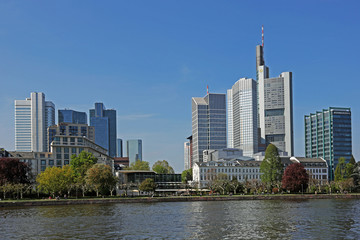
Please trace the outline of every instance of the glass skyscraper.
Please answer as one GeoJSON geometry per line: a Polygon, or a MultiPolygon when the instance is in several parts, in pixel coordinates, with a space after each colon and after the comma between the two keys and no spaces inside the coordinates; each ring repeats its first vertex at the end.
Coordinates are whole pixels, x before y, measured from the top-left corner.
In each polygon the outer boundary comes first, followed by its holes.
{"type": "Polygon", "coordinates": [[[143,161],[142,160],[142,140],[138,139],[133,139],[135,140],[127,140],[127,144],[126,147],[127,151],[127,155],[129,159],[129,164],[133,163],[137,160],[143,161]]]}
{"type": "Polygon", "coordinates": [[[29,151],[40,152],[46,152],[48,148],[47,133],[47,128],[55,124],[55,105],[49,101],[45,101],[45,94],[43,93],[32,92],[30,98],[26,98],[26,100],[15,100],[15,150],[18,151],[31,152],[29,151]]]}
{"type": "Polygon", "coordinates": [[[84,112],[80,112],[68,109],[63,109],[65,110],[58,110],[58,123],[62,123],[63,122],[67,123],[80,124],[87,124],[87,114],[84,112]]]}
{"type": "Polygon", "coordinates": [[[123,143],[122,139],[117,139],[116,146],[116,157],[123,157],[123,143]]]}
{"type": "Polygon", "coordinates": [[[305,128],[305,151],[306,157],[323,157],[328,163],[330,180],[334,180],[334,171],[340,157],[344,157],[348,162],[352,155],[352,141],[351,118],[351,112],[350,108],[340,108],[330,107],[329,109],[325,109],[309,115],[304,116],[305,128]]]}
{"type": "Polygon", "coordinates": [[[198,162],[203,162],[203,151],[209,149],[221,149],[226,148],[226,94],[219,94],[209,93],[204,97],[192,97],[192,150],[193,152],[192,157],[193,163],[198,162]]]}
{"type": "Polygon", "coordinates": [[[243,149],[243,156],[252,156],[253,154],[258,152],[258,125],[257,120],[258,116],[257,109],[257,84],[255,80],[245,78],[241,78],[233,85],[232,89],[228,90],[228,127],[229,125],[228,134],[228,140],[233,142],[231,143],[228,142],[228,146],[234,148],[243,149]]]}
{"type": "Polygon", "coordinates": [[[90,117],[90,126],[95,126],[95,143],[107,149],[109,156],[114,157],[116,156],[116,138],[117,134],[116,125],[116,110],[112,109],[105,109],[104,103],[95,103],[95,109],[90,109],[89,113],[90,117]]]}

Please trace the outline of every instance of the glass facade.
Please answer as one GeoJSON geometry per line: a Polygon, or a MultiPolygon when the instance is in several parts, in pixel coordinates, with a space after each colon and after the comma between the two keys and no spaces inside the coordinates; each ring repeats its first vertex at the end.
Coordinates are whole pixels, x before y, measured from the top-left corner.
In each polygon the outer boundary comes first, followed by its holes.
{"type": "Polygon", "coordinates": [[[334,171],[340,157],[344,157],[348,162],[352,155],[352,145],[351,122],[351,112],[350,108],[336,108],[330,107],[329,109],[325,109],[321,112],[317,112],[314,114],[307,115],[304,117],[305,131],[305,153],[306,157],[321,157],[327,160],[329,168],[329,176],[330,180],[334,180],[334,171]]]}
{"type": "Polygon", "coordinates": [[[134,139],[136,140],[127,140],[127,156],[129,159],[129,164],[130,164],[138,160],[142,161],[142,140],[138,139],[134,139]]]}
{"type": "Polygon", "coordinates": [[[193,162],[203,162],[203,151],[209,149],[221,149],[226,148],[226,98],[225,94],[215,94],[209,93],[203,98],[192,98],[192,129],[193,151],[193,162]]]}
{"type": "Polygon", "coordinates": [[[123,157],[123,143],[122,139],[117,139],[116,146],[116,157],[123,157]]]}
{"type": "Polygon", "coordinates": [[[87,124],[87,114],[84,112],[79,112],[72,110],[64,109],[66,110],[58,110],[58,123],[67,122],[65,123],[83,124],[87,124]]]}

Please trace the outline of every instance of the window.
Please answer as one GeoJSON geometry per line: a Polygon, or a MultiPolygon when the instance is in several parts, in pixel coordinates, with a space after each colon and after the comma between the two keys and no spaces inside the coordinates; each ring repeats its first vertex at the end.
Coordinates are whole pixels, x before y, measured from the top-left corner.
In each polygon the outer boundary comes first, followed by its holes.
{"type": "Polygon", "coordinates": [[[76,148],[72,148],[72,154],[76,154],[76,148]]]}
{"type": "Polygon", "coordinates": [[[61,160],[57,160],[56,163],[57,166],[61,166],[62,165],[61,160]]]}
{"type": "Polygon", "coordinates": [[[65,160],[64,163],[64,165],[68,165],[69,164],[69,160],[65,160]]]}
{"type": "Polygon", "coordinates": [[[49,160],[49,165],[52,166],[54,165],[54,160],[49,160]]]}
{"type": "Polygon", "coordinates": [[[41,171],[45,171],[46,167],[47,166],[41,166],[41,171]]]}
{"type": "Polygon", "coordinates": [[[41,165],[46,165],[46,160],[41,160],[41,165]]]}

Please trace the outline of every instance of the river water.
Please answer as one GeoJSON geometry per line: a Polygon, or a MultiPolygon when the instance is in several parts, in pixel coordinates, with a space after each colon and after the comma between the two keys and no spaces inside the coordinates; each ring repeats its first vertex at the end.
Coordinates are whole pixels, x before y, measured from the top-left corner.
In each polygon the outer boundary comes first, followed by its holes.
{"type": "Polygon", "coordinates": [[[257,239],[261,238],[270,239],[360,239],[360,200],[345,200],[327,199],[325,200],[282,201],[278,200],[188,202],[145,203],[90,205],[51,206],[33,207],[0,208],[0,239],[139,239],[257,239]]]}

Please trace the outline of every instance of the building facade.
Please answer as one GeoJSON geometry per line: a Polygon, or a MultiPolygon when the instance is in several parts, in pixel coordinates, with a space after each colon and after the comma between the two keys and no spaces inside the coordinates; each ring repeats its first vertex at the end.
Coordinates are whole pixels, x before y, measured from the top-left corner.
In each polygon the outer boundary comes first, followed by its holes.
{"type": "Polygon", "coordinates": [[[90,117],[90,126],[95,126],[95,143],[109,150],[109,154],[112,158],[116,156],[116,146],[117,130],[116,123],[117,125],[116,118],[116,110],[112,109],[106,109],[103,103],[95,103],[95,109],[90,109],[89,113],[90,117]]]}
{"type": "Polygon", "coordinates": [[[287,152],[289,156],[292,156],[294,152],[293,133],[293,106],[292,83],[292,72],[282,72],[279,77],[269,78],[269,69],[265,64],[263,53],[263,46],[256,46],[256,57],[258,84],[258,116],[260,132],[260,143],[261,145],[265,144],[266,146],[271,143],[275,145],[280,151],[287,152]]]}
{"type": "Polygon", "coordinates": [[[87,114],[84,112],[80,112],[68,109],[63,109],[65,110],[58,110],[58,123],[62,123],[62,122],[66,123],[83,124],[87,124],[87,114]]]}
{"type": "Polygon", "coordinates": [[[258,152],[258,128],[257,93],[257,84],[255,80],[245,78],[241,78],[235,83],[230,91],[228,91],[228,110],[233,112],[228,112],[228,124],[229,128],[228,135],[230,135],[230,129],[232,129],[232,135],[230,140],[233,140],[232,144],[227,144],[237,148],[242,149],[244,156],[252,156],[253,154],[258,152]],[[229,104],[232,99],[232,105],[229,104]]]}
{"type": "Polygon", "coordinates": [[[306,157],[321,157],[327,160],[328,163],[331,180],[333,180],[336,166],[340,157],[344,157],[348,162],[352,155],[352,139],[351,116],[351,108],[337,108],[331,107],[328,109],[324,109],[321,111],[308,115],[304,116],[305,128],[305,153],[306,157]]]}
{"type": "Polygon", "coordinates": [[[118,137],[116,144],[116,157],[121,158],[123,157],[123,143],[122,139],[119,139],[118,137]]]}
{"type": "Polygon", "coordinates": [[[226,148],[226,98],[225,94],[219,94],[209,93],[204,97],[193,97],[192,100],[192,156],[193,166],[195,162],[203,162],[203,151],[209,149],[221,149],[226,148]]]}
{"type": "Polygon", "coordinates": [[[45,94],[43,93],[32,92],[30,98],[26,98],[26,100],[15,100],[15,150],[18,151],[28,152],[32,151],[37,152],[42,151],[46,151],[48,149],[47,134],[47,128],[55,124],[55,105],[49,101],[45,101],[45,94]]]}
{"type": "Polygon", "coordinates": [[[132,140],[127,140],[127,147],[126,145],[127,152],[127,156],[129,159],[129,164],[134,163],[138,160],[142,161],[143,160],[142,153],[142,140],[138,139],[134,139],[132,140]]]}
{"type": "Polygon", "coordinates": [[[233,133],[233,96],[232,89],[228,89],[227,92],[227,147],[230,148],[234,148],[233,133]]]}
{"type": "Polygon", "coordinates": [[[184,142],[184,169],[187,170],[191,168],[190,157],[191,159],[190,152],[190,142],[188,141],[189,142],[184,142]]]}

